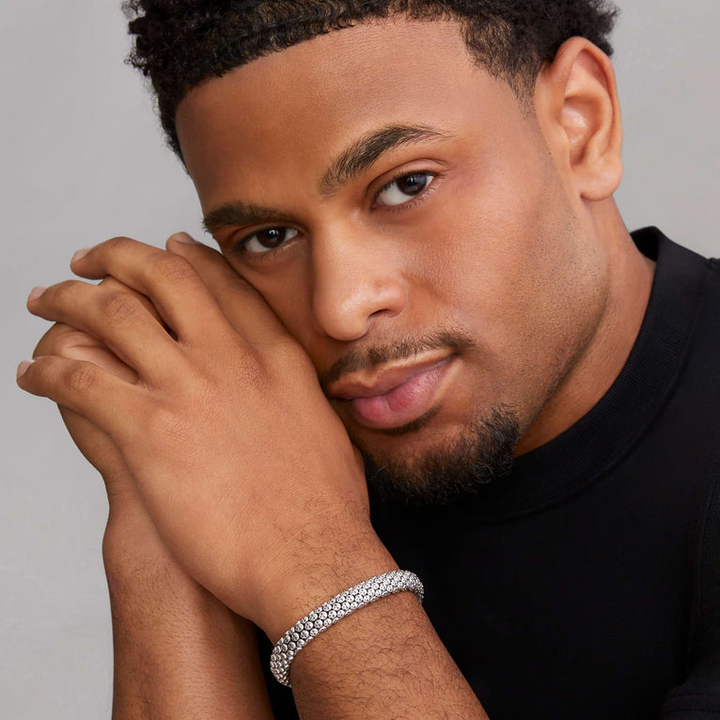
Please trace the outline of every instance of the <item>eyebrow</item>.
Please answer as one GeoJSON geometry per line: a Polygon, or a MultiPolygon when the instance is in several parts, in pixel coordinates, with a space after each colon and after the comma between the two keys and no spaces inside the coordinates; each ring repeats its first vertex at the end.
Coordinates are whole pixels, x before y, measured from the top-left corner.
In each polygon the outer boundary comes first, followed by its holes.
{"type": "Polygon", "coordinates": [[[292,214],[280,208],[275,207],[244,203],[240,201],[234,201],[222,205],[208,212],[204,217],[202,223],[206,231],[211,234],[226,227],[246,225],[267,222],[288,222],[292,214]]]}
{"type": "MultiPolygon", "coordinates": [[[[368,133],[352,144],[337,156],[319,182],[318,191],[322,196],[329,197],[367,170],[384,154],[396,148],[419,143],[444,140],[453,137],[450,133],[424,125],[389,125],[368,133]]],[[[209,211],[203,218],[203,225],[210,234],[228,226],[246,225],[263,222],[288,221],[293,214],[278,207],[251,204],[233,200],[209,211]]]]}
{"type": "Polygon", "coordinates": [[[399,147],[425,142],[443,140],[452,136],[448,133],[423,125],[390,125],[366,134],[341,153],[326,172],[320,182],[318,188],[321,195],[330,196],[373,165],[383,154],[399,147]]]}

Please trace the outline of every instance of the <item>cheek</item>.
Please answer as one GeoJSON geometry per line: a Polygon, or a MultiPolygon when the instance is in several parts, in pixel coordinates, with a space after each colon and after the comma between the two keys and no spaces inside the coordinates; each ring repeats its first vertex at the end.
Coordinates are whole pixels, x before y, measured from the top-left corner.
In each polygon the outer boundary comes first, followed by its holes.
{"type": "Polygon", "coordinates": [[[429,213],[412,250],[413,270],[418,278],[422,278],[427,290],[442,297],[457,312],[472,309],[473,315],[485,326],[514,313],[515,306],[532,304],[537,276],[558,252],[557,221],[547,210],[557,205],[557,198],[550,198],[543,170],[514,173],[503,158],[498,158],[495,163],[485,162],[482,169],[454,181],[429,213]]]}
{"type": "Polygon", "coordinates": [[[544,153],[527,153],[523,157],[498,157],[495,163],[486,163],[481,176],[465,183],[445,201],[427,224],[414,259],[417,276],[422,278],[423,302],[441,304],[444,316],[441,321],[463,327],[472,333],[488,366],[492,366],[499,375],[544,373],[550,365],[557,364],[568,335],[577,324],[577,315],[587,311],[587,276],[577,221],[552,166],[544,158],[544,153]]]}

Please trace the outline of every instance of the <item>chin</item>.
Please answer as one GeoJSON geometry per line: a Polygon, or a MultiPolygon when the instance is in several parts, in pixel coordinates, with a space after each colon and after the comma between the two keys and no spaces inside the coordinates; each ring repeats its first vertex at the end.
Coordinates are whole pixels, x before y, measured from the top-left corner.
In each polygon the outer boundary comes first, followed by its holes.
{"type": "MultiPolygon", "coordinates": [[[[410,425],[395,429],[393,439],[380,443],[366,443],[359,439],[354,439],[363,455],[367,480],[384,495],[429,504],[442,503],[459,494],[473,492],[480,486],[497,481],[510,472],[514,463],[515,452],[521,437],[521,426],[514,412],[506,404],[493,407],[481,417],[438,445],[436,433],[428,432],[429,421],[416,428],[410,425]],[[429,440],[434,434],[436,442],[429,440]],[[405,442],[411,436],[413,441],[405,442]]],[[[386,431],[382,434],[387,435],[394,431],[386,431]]]]}

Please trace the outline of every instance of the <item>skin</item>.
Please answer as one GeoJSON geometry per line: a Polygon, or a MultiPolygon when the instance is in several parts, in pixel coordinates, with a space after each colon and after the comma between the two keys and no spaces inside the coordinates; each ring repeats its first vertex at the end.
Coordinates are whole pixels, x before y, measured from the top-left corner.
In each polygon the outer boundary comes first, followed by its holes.
{"type": "MultiPolygon", "coordinates": [[[[109,503],[109,515],[102,548],[111,606],[114,647],[113,719],[118,720],[165,717],[273,718],[256,648],[255,630],[250,622],[236,615],[186,573],[165,546],[146,509],[134,479],[113,440],[86,418],[60,405],[61,416],[78,448],[103,477],[109,503]]],[[[36,346],[35,355],[55,355],[90,362],[128,381],[135,382],[137,375],[114,355],[101,340],[64,323],[56,323],[36,346]]],[[[145,297],[109,276],[100,285],[138,298],[154,317],[161,318],[145,297]]]]}
{"type": "MultiPolygon", "coordinates": [[[[262,59],[191,91],[176,113],[182,152],[205,213],[235,201],[286,208],[299,234],[273,257],[241,256],[231,250],[240,238],[274,223],[216,229],[214,236],[233,267],[257,289],[310,356],[321,378],[350,352],[362,355],[448,328],[462,330],[477,346],[461,354],[435,420],[419,431],[399,438],[362,427],[348,414],[346,403],[332,402],[357,445],[380,459],[401,456],[409,465],[433,448],[449,445],[470,422],[502,403],[515,410],[524,435],[515,453],[522,454],[552,439],[586,413],[609,387],[623,365],[637,333],[652,281],[652,262],[643,260],[626,232],[610,195],[620,181],[620,162],[603,169],[601,202],[594,186],[579,187],[578,166],[593,159],[579,156],[560,166],[558,155],[584,143],[589,133],[600,129],[599,141],[619,152],[620,121],[618,112],[601,128],[589,127],[580,107],[567,106],[561,119],[571,138],[554,138],[545,116],[524,117],[510,88],[470,63],[454,23],[413,23],[398,20],[330,34],[262,59]],[[387,154],[360,177],[328,199],[315,188],[334,157],[364,133],[392,123],[420,123],[454,135],[454,140],[419,143],[387,154]],[[373,195],[398,172],[431,171],[439,174],[412,209],[371,207],[373,195]],[[421,62],[416,47],[433,62],[421,62]]],[[[588,59],[576,74],[598,75],[588,59]]],[[[369,378],[378,369],[365,360],[369,378]]],[[[602,78],[592,77],[602,94],[602,78]]]]}
{"type": "MultiPolygon", "coordinates": [[[[414,23],[398,18],[325,35],[247,65],[190,91],[177,112],[181,148],[205,213],[237,201],[284,207],[284,224],[299,232],[274,258],[261,260],[230,252],[240,238],[279,222],[215,228],[215,238],[236,272],[208,248],[170,240],[170,254],[123,238],[108,242],[73,260],[72,268],[83,278],[113,277],[123,288],[64,283],[31,296],[30,312],[63,324],[50,331],[33,365],[21,364],[20,387],[56,401],[82,420],[75,433],[105,477],[120,477],[139,491],[127,514],[149,520],[180,569],[235,613],[254,621],[275,641],[299,617],[345,587],[396,565],[370,527],[362,465],[347,436],[380,460],[391,455],[416,468],[429,450],[451,448],[466,426],[500,406],[511,407],[523,431],[517,455],[553,439],[592,407],[617,377],[637,336],[651,289],[654,265],[636,250],[611,197],[621,178],[621,125],[612,65],[601,51],[582,39],[569,40],[537,80],[533,114],[525,113],[508,87],[471,63],[454,23],[414,23]],[[359,358],[359,376],[370,381],[380,369],[368,360],[403,341],[425,338],[444,329],[470,339],[466,348],[447,347],[455,356],[432,419],[417,431],[395,436],[359,425],[338,400],[327,401],[316,382],[349,357],[359,358]],[[317,186],[336,156],[365,133],[395,123],[431,126],[452,137],[395,148],[330,195],[317,186]],[[377,192],[399,173],[438,173],[416,203],[395,210],[377,205],[377,192]],[[61,344],[59,327],[68,327],[100,341],[116,371],[84,353],[80,362],[61,344]],[[120,454],[106,466],[92,454],[102,444],[120,454]]],[[[389,706],[408,716],[482,718],[483,711],[413,596],[407,593],[384,599],[323,633],[299,655],[291,670],[296,703],[305,717],[383,717],[389,706]]]]}

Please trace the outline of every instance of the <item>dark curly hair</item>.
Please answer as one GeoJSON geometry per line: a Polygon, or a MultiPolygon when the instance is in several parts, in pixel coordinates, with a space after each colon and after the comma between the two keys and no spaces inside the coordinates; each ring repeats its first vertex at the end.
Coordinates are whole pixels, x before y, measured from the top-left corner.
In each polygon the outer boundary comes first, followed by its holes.
{"type": "Polygon", "coordinates": [[[127,0],[123,5],[135,43],[127,61],[150,79],[157,101],[160,120],[172,149],[182,158],[175,127],[175,110],[187,92],[204,81],[224,74],[255,59],[331,31],[348,27],[366,20],[400,14],[419,20],[452,19],[461,23],[466,43],[479,64],[495,76],[506,80],[520,100],[528,100],[541,66],[553,59],[560,46],[570,37],[582,35],[611,56],[609,38],[619,10],[608,0],[127,0]]]}

